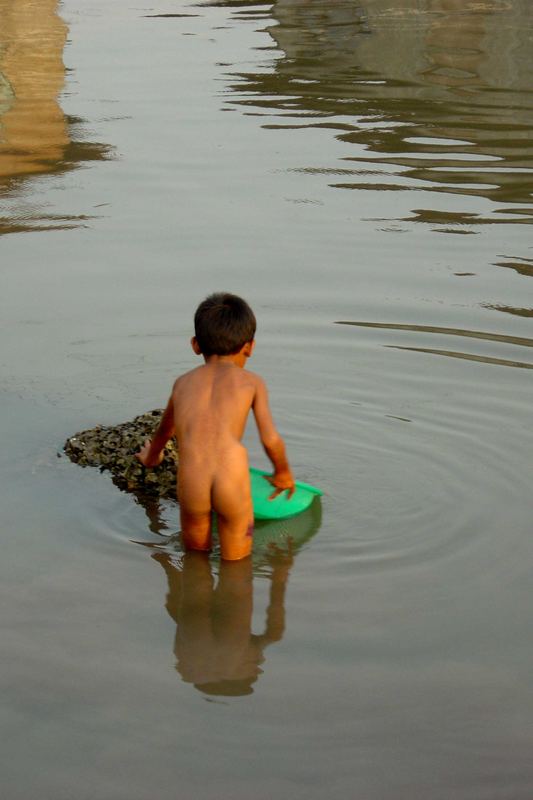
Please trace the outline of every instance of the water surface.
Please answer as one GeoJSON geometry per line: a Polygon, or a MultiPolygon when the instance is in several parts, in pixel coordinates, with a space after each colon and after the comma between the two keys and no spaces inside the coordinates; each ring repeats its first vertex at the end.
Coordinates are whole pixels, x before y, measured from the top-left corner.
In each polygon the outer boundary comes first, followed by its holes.
{"type": "MultiPolygon", "coordinates": [[[[533,789],[531,645],[531,391],[533,95],[531,89],[533,18],[527,0],[408,0],[173,3],[129,7],[92,0],[0,2],[0,395],[2,435],[2,564],[4,791],[6,798],[206,798],[311,798],[529,800],[533,789]],[[113,424],[163,404],[175,375],[196,363],[189,346],[193,309],[206,293],[222,288],[244,294],[260,323],[252,364],[269,383],[273,409],[298,477],[324,487],[325,497],[312,514],[274,528],[259,526],[253,562],[235,567],[184,556],[179,545],[176,506],[147,504],[117,490],[106,476],[56,457],[67,435],[98,423],[113,424]]],[[[266,463],[252,425],[245,436],[254,465],[266,463]]]]}

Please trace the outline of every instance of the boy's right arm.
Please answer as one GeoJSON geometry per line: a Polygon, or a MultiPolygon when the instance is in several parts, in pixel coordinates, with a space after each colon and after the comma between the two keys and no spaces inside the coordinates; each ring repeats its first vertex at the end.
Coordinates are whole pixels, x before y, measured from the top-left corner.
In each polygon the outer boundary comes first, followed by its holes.
{"type": "Polygon", "coordinates": [[[284,443],[275,426],[270,409],[268,399],[268,394],[265,383],[260,377],[256,376],[257,383],[255,395],[252,407],[262,445],[274,468],[274,474],[268,479],[275,489],[271,499],[275,497],[285,490],[289,490],[289,497],[293,496],[295,489],[294,479],[287,458],[284,443]]]}
{"type": "Polygon", "coordinates": [[[164,412],[157,430],[152,440],[147,439],[144,445],[139,452],[135,454],[139,461],[146,467],[154,467],[160,465],[163,459],[163,451],[165,446],[169,439],[173,436],[175,431],[174,424],[174,416],[173,395],[171,395],[164,412]]]}

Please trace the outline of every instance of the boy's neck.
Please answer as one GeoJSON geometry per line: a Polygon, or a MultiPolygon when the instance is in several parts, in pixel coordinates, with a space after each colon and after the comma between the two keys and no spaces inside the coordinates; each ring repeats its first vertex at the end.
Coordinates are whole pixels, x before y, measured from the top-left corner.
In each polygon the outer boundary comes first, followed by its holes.
{"type": "Polygon", "coordinates": [[[204,360],[206,364],[211,366],[224,365],[232,365],[238,367],[243,368],[247,360],[247,356],[244,353],[240,352],[239,353],[227,355],[216,355],[204,356],[204,360]]]}

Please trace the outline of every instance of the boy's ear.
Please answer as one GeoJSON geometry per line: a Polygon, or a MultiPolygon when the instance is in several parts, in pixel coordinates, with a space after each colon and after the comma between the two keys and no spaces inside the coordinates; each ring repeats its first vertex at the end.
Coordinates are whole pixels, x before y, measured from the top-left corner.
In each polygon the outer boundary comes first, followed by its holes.
{"type": "Polygon", "coordinates": [[[194,335],[191,339],[191,346],[193,350],[196,355],[201,355],[201,350],[197,340],[195,336],[194,335]]]}
{"type": "Polygon", "coordinates": [[[252,354],[255,347],[255,340],[251,340],[250,342],[245,343],[241,351],[246,358],[249,358],[252,354]]]}

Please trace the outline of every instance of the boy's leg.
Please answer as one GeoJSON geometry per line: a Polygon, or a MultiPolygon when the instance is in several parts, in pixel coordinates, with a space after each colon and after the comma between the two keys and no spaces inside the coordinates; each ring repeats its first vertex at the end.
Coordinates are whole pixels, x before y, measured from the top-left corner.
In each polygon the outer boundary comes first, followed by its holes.
{"type": "Polygon", "coordinates": [[[211,511],[192,511],[180,504],[180,510],[181,532],[183,544],[189,550],[210,551],[212,546],[212,534],[211,511]]]}
{"type": "Polygon", "coordinates": [[[253,541],[253,511],[249,475],[245,457],[231,471],[227,469],[215,478],[212,491],[212,498],[213,506],[217,513],[218,533],[220,542],[222,558],[228,560],[238,560],[251,554],[253,541]]]}
{"type": "Polygon", "coordinates": [[[222,558],[228,560],[238,560],[249,556],[252,550],[253,538],[253,512],[251,508],[248,508],[240,514],[230,518],[226,517],[219,512],[217,515],[218,525],[218,533],[220,542],[222,558]]]}
{"type": "Polygon", "coordinates": [[[196,464],[192,466],[183,460],[178,469],[177,482],[177,491],[180,513],[182,540],[186,549],[191,550],[210,551],[212,546],[211,523],[211,479],[207,470],[198,468],[196,464]]]}
{"type": "MultiPolygon", "coordinates": [[[[217,511],[217,526],[222,558],[229,560],[239,560],[251,554],[253,541],[253,510],[250,503],[244,510],[229,516],[217,511]]],[[[192,512],[180,505],[181,532],[183,544],[187,550],[211,551],[212,546],[212,521],[211,512],[192,512]]]]}

